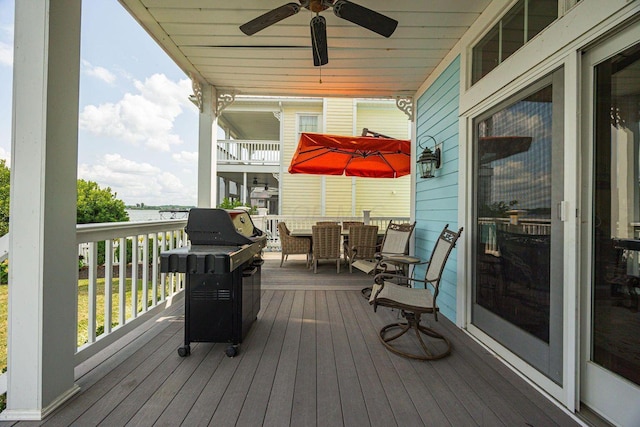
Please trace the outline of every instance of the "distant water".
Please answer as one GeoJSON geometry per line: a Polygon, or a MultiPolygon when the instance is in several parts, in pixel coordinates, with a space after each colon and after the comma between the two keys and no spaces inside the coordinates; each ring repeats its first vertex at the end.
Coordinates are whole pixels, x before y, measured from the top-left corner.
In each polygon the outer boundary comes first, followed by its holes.
{"type": "Polygon", "coordinates": [[[173,213],[168,211],[151,210],[141,209],[125,209],[129,216],[130,221],[150,221],[157,220],[180,219],[187,219],[187,213],[183,212],[177,212],[173,213]]]}
{"type": "Polygon", "coordinates": [[[160,215],[159,210],[153,210],[131,209],[126,209],[127,214],[129,215],[130,221],[143,221],[160,220],[162,219],[160,215]]]}

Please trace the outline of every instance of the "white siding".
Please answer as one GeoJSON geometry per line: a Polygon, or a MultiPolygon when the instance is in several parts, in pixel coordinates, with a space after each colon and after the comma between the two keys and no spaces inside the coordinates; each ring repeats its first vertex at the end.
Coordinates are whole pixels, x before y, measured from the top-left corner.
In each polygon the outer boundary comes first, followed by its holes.
{"type": "Polygon", "coordinates": [[[283,215],[321,215],[321,175],[288,174],[287,170],[298,143],[297,122],[297,114],[319,114],[321,125],[322,103],[311,105],[305,107],[284,105],[282,118],[283,122],[283,147],[281,189],[280,195],[283,215]]]}
{"type": "MultiPolygon", "coordinates": [[[[325,178],[326,192],[325,198],[326,202],[325,215],[332,216],[336,216],[351,215],[352,209],[352,178],[344,176],[328,176],[325,178]]],[[[326,122],[326,133],[338,135],[353,135],[354,125],[353,100],[345,98],[326,98],[326,109],[327,113],[326,122]]]]}

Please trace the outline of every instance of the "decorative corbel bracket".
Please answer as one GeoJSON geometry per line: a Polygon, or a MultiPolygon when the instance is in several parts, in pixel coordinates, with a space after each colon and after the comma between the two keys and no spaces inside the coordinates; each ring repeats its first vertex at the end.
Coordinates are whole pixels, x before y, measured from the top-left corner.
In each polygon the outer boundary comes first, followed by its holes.
{"type": "Polygon", "coordinates": [[[214,111],[216,116],[219,116],[223,110],[233,103],[235,100],[235,92],[229,92],[217,91],[217,98],[215,107],[214,111]]]}
{"type": "Polygon", "coordinates": [[[190,78],[192,82],[192,86],[193,94],[189,96],[189,100],[196,105],[201,113],[203,112],[203,96],[201,83],[190,73],[190,78]]]}
{"type": "Polygon", "coordinates": [[[413,97],[407,97],[397,96],[396,99],[396,105],[399,110],[403,112],[408,116],[409,120],[414,121],[414,112],[413,97]]]}

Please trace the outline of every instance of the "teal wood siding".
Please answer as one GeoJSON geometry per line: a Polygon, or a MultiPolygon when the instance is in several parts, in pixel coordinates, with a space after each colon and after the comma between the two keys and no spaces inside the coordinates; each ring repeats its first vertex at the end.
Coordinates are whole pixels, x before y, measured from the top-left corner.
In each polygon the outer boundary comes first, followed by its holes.
{"type": "MultiPolygon", "coordinates": [[[[428,260],[437,238],[445,225],[449,223],[449,228],[457,230],[458,209],[459,145],[459,126],[460,58],[457,57],[418,100],[416,112],[417,141],[425,147],[433,148],[434,142],[427,135],[434,137],[437,142],[442,144],[442,166],[436,173],[436,177],[429,179],[417,177],[416,192],[416,205],[415,254],[424,260],[428,260]]],[[[457,253],[455,248],[449,258],[444,271],[437,302],[442,314],[452,321],[456,321],[457,253]]],[[[415,271],[416,277],[424,277],[424,267],[415,271]]],[[[416,148],[417,156],[422,152],[422,148],[416,148]]]]}

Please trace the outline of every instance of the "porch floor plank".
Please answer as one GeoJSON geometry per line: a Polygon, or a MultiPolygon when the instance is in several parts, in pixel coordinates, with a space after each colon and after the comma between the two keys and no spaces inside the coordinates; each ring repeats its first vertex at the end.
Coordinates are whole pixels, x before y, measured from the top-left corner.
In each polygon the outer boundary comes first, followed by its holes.
{"type": "Polygon", "coordinates": [[[276,291],[271,291],[274,295],[272,302],[279,304],[278,311],[263,354],[239,416],[237,425],[262,425],[269,401],[278,363],[283,347],[284,336],[286,332],[288,321],[292,307],[294,294],[292,292],[276,291]]]}
{"type": "MultiPolygon", "coordinates": [[[[369,416],[370,425],[375,426],[387,426],[395,424],[395,419],[391,405],[383,387],[382,380],[372,358],[358,324],[354,313],[358,308],[363,306],[362,303],[353,305],[348,299],[346,293],[339,296],[340,307],[347,329],[347,333],[349,344],[355,364],[358,381],[360,382],[369,416]]],[[[385,373],[382,369],[380,373],[385,373]]]]}
{"type": "Polygon", "coordinates": [[[362,388],[356,372],[357,361],[353,357],[349,341],[347,335],[347,326],[344,321],[339,303],[339,297],[338,292],[329,292],[327,297],[329,316],[331,319],[331,329],[334,346],[334,350],[339,389],[343,420],[345,426],[365,426],[369,425],[369,417],[362,388]]]}
{"type": "Polygon", "coordinates": [[[317,377],[317,425],[338,426],[343,425],[343,419],[340,401],[339,381],[336,366],[336,355],[332,339],[331,326],[327,295],[327,291],[316,292],[316,328],[317,340],[316,351],[318,376],[317,377]]]}
{"type": "Polygon", "coordinates": [[[293,401],[291,417],[291,425],[307,426],[316,424],[317,416],[317,398],[316,394],[317,390],[317,377],[319,373],[317,369],[317,338],[315,325],[316,321],[315,298],[315,292],[305,292],[304,304],[300,334],[300,343],[298,347],[297,364],[294,389],[293,390],[293,401]]]}
{"type": "Polygon", "coordinates": [[[283,342],[277,366],[269,400],[266,410],[264,421],[264,426],[278,426],[289,425],[291,421],[291,413],[293,405],[293,392],[295,385],[295,376],[297,369],[297,360],[300,344],[301,322],[304,305],[304,291],[294,291],[292,306],[287,326],[286,331],[283,337],[283,342]]]}
{"type": "Polygon", "coordinates": [[[379,342],[378,331],[383,325],[397,321],[397,312],[382,308],[376,313],[360,293],[360,288],[371,285],[372,277],[356,270],[352,275],[346,267],[337,275],[334,265],[322,264],[316,275],[292,256],[280,269],[278,259],[267,259],[263,268],[261,311],[235,358],[225,357],[223,343],[193,343],[191,356],[180,358],[175,350],[183,343],[184,323],[182,302],[142,332],[106,357],[96,357],[95,366],[84,365],[76,382],[81,386],[81,392],[42,422],[17,422],[18,427],[42,425],[169,426],[227,425],[250,426],[375,426],[436,425],[440,426],[515,425],[573,426],[580,425],[443,316],[435,323],[430,315],[423,320],[452,340],[452,354],[443,360],[424,362],[402,358],[390,352],[379,342]]]}

